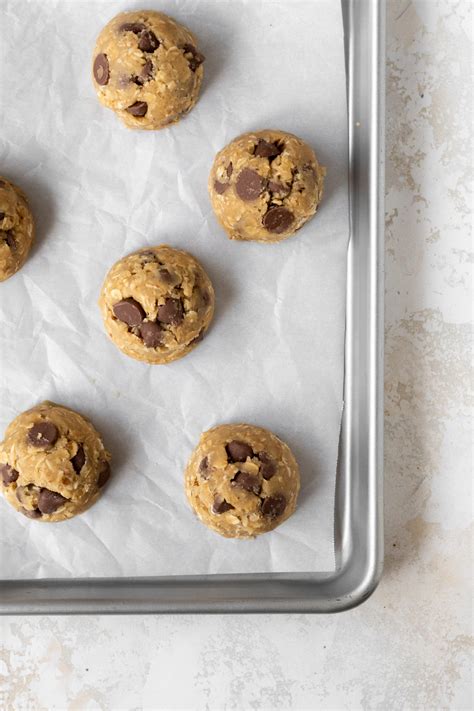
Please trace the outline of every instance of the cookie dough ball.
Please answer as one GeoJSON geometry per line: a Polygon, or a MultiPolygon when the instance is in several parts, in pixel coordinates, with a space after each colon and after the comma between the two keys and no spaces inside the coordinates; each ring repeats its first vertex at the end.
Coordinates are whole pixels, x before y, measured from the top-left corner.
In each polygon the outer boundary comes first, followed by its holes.
{"type": "Polygon", "coordinates": [[[315,214],[322,197],[325,169],[319,163],[313,150],[299,138],[291,134],[274,130],[266,130],[254,133],[248,133],[238,137],[217,154],[209,178],[209,192],[213,208],[217,218],[232,240],[252,240],[269,243],[278,242],[292,235],[299,229],[315,214]]]}
{"type": "Polygon", "coordinates": [[[21,189],[4,178],[0,176],[0,281],[6,280],[18,271],[26,261],[34,239],[34,221],[25,195],[21,189]]]}
{"type": "Polygon", "coordinates": [[[295,510],[300,486],[299,468],[289,447],[271,432],[265,429],[245,424],[218,426],[202,434],[200,441],[189,461],[185,474],[185,489],[190,504],[201,521],[207,526],[225,537],[240,538],[250,538],[272,530],[288,519],[295,510]]]}
{"type": "Polygon", "coordinates": [[[104,282],[99,302],[107,333],[118,348],[128,356],[152,364],[164,364],[183,357],[201,341],[211,322],[214,310],[214,292],[210,279],[198,261],[186,252],[174,249],[165,244],[157,247],[142,249],[117,262],[108,273],[104,282]]]}
{"type": "Polygon", "coordinates": [[[0,445],[0,482],[7,501],[18,511],[29,518],[49,522],[62,521],[73,517],[91,506],[98,498],[110,475],[110,455],[104,447],[101,436],[87,419],[76,412],[51,402],[46,401],[18,416],[7,428],[4,441],[0,445]]]}
{"type": "Polygon", "coordinates": [[[104,106],[113,110],[128,128],[151,129],[157,130],[176,122],[191,110],[197,101],[203,75],[204,56],[198,51],[196,38],[190,31],[166,15],[155,11],[138,11],[119,14],[106,25],[98,37],[93,57],[93,78],[99,99],[104,106]]]}

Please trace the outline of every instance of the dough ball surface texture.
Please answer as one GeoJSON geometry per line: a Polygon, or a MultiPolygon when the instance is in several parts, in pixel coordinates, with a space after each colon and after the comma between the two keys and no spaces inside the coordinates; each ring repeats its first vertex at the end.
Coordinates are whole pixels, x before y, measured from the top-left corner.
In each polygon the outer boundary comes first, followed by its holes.
{"type": "Polygon", "coordinates": [[[203,67],[204,57],[197,48],[197,40],[189,30],[163,13],[146,10],[122,13],[113,18],[103,29],[98,37],[93,55],[92,70],[94,84],[101,104],[114,111],[128,128],[157,130],[176,122],[190,111],[197,101],[203,77],[203,67]]]}
{"type": "Polygon", "coordinates": [[[290,517],[295,510],[300,486],[299,468],[290,448],[269,430],[246,424],[220,425],[202,434],[201,438],[188,463],[185,474],[185,491],[190,504],[201,521],[210,528],[225,537],[240,538],[250,538],[271,531],[290,517]]]}
{"type": "Polygon", "coordinates": [[[214,291],[209,277],[196,259],[186,252],[162,245],[142,249],[123,258],[114,265],[106,276],[99,302],[106,330],[111,339],[122,352],[131,357],[152,364],[164,364],[185,356],[202,340],[211,322],[214,311],[214,291]]]}
{"type": "Polygon", "coordinates": [[[320,165],[312,148],[296,136],[277,130],[266,130],[258,132],[245,134],[235,139],[217,154],[209,178],[209,194],[216,217],[232,240],[251,240],[269,243],[279,242],[294,234],[314,215],[321,201],[326,170],[320,165]]]}
{"type": "Polygon", "coordinates": [[[18,511],[28,518],[44,522],[57,522],[72,518],[91,506],[98,498],[110,475],[110,454],[105,448],[100,435],[89,420],[76,412],[65,407],[47,401],[17,416],[7,428],[4,441],[0,445],[0,482],[5,498],[18,511]]]}
{"type": "Polygon", "coordinates": [[[12,183],[6,178],[0,176],[0,281],[4,281],[16,273],[23,265],[27,258],[34,240],[34,220],[25,195],[21,189],[12,183]]]}

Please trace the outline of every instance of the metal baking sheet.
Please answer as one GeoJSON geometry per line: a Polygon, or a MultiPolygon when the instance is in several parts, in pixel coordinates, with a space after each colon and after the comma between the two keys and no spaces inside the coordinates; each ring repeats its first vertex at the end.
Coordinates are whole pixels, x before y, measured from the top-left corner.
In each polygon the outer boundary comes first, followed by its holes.
{"type": "Polygon", "coordinates": [[[383,295],[382,286],[383,225],[382,220],[383,180],[383,123],[384,5],[376,0],[342,0],[345,31],[348,99],[351,231],[348,258],[344,401],[337,480],[335,520],[335,550],[337,565],[335,573],[323,573],[181,576],[145,578],[42,580],[3,581],[1,588],[0,612],[13,614],[60,613],[249,612],[330,612],[345,609],[360,603],[370,595],[379,580],[382,563],[381,484],[382,478],[382,451],[381,400],[383,295]]]}

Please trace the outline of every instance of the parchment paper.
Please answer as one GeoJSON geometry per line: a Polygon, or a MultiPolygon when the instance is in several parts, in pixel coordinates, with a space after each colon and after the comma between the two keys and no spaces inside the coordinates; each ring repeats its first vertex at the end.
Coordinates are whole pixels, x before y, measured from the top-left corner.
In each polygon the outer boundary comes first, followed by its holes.
{"type": "Polygon", "coordinates": [[[43,524],[25,519],[0,500],[1,578],[103,576],[323,570],[334,569],[333,528],[335,473],[342,400],[346,247],[348,237],[346,103],[341,9],[338,0],[112,2],[2,2],[0,26],[0,172],[26,189],[38,224],[38,242],[22,272],[0,285],[1,431],[20,412],[47,398],[76,409],[92,418],[113,455],[113,479],[99,502],[85,514],[64,524],[43,524]],[[116,12],[146,5],[172,15],[195,30],[206,58],[204,91],[198,105],[182,123],[161,132],[131,132],[97,102],[89,72],[96,34],[116,12]],[[116,260],[138,248],[163,242],[191,251],[202,263],[216,286],[216,319],[208,336],[191,355],[169,366],[148,366],[123,356],[105,335],[96,301],[105,273],[116,260]],[[221,539],[197,521],[186,503],[182,484],[184,466],[202,431],[224,422],[249,422],[270,428],[290,444],[301,467],[302,487],[298,512],[277,531],[248,542],[221,539]],[[207,195],[207,178],[215,153],[237,134],[268,126],[296,133],[312,144],[328,170],[325,198],[317,216],[294,238],[275,246],[229,242],[216,222],[207,195]]]}

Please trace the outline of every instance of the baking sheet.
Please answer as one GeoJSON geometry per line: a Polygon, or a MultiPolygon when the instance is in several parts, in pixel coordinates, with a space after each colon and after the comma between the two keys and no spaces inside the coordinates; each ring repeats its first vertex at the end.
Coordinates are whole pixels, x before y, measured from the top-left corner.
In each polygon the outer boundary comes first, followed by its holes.
{"type": "Polygon", "coordinates": [[[335,474],[342,399],[346,249],[348,235],[346,106],[341,4],[329,0],[278,2],[185,0],[154,5],[195,30],[207,57],[202,98],[189,117],[171,129],[156,133],[126,131],[112,113],[98,105],[88,71],[96,34],[107,20],[121,10],[142,7],[142,3],[91,2],[3,2],[0,29],[0,171],[25,187],[38,223],[38,242],[25,268],[0,287],[1,429],[19,412],[47,398],[80,410],[94,421],[112,453],[114,477],[98,504],[76,520],[49,526],[23,519],[1,501],[0,575],[4,578],[142,575],[333,570],[333,521],[335,474]],[[202,344],[188,357],[171,365],[150,367],[122,356],[105,335],[96,303],[103,277],[113,262],[138,247],[164,242],[191,251],[204,265],[215,285],[217,302],[214,325],[202,344]],[[299,461],[303,481],[298,512],[281,528],[254,541],[226,541],[203,527],[190,513],[182,488],[183,468],[202,431],[218,423],[244,421],[269,427],[289,443],[299,461]],[[215,153],[238,133],[269,126],[291,131],[311,142],[328,171],[325,198],[317,217],[294,238],[275,246],[228,242],[213,216],[207,195],[207,176],[215,153]]]}

